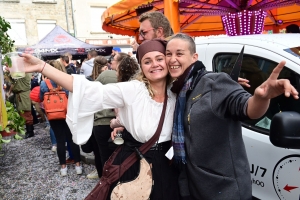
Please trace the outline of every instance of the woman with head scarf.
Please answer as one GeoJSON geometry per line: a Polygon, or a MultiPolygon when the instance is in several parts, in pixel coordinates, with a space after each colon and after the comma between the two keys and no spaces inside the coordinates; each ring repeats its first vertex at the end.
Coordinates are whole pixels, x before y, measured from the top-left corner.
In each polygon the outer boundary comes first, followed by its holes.
{"type": "MultiPolygon", "coordinates": [[[[169,89],[170,78],[165,60],[165,43],[160,40],[151,40],[145,42],[139,46],[137,58],[141,68],[141,73],[136,80],[111,84],[103,85],[99,82],[91,82],[87,80],[83,76],[66,74],[52,68],[42,61],[27,54],[23,54],[24,59],[27,64],[26,71],[39,71],[59,84],[70,91],[68,106],[67,122],[73,134],[73,141],[78,144],[82,144],[86,142],[91,134],[93,123],[94,113],[104,109],[115,108],[119,108],[119,117],[121,124],[127,129],[123,134],[124,144],[122,154],[119,154],[115,160],[116,164],[122,161],[133,152],[132,145],[137,147],[148,141],[154,134],[157,129],[165,98],[167,98],[167,104],[164,122],[159,138],[154,147],[147,151],[144,155],[152,165],[154,183],[150,199],[179,199],[178,181],[178,175],[177,171],[165,156],[171,145],[171,136],[173,115],[176,97],[169,89]],[[125,146],[128,142],[131,146],[125,146]]],[[[128,181],[134,179],[139,172],[139,162],[137,162],[120,177],[120,181],[128,181]]]]}

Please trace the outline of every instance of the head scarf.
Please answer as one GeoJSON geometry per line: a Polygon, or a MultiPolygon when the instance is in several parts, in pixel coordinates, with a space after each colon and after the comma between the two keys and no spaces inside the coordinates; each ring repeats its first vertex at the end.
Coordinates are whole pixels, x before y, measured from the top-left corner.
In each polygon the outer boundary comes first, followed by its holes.
{"type": "Polygon", "coordinates": [[[139,64],[140,64],[143,57],[146,53],[156,51],[163,53],[165,56],[166,46],[166,41],[159,39],[154,39],[152,40],[147,40],[145,41],[138,47],[136,56],[139,64]]]}

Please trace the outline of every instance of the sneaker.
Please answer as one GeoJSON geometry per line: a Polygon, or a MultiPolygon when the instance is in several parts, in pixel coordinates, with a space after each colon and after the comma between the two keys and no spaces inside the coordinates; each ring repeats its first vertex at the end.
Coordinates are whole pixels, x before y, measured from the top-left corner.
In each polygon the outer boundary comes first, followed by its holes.
{"type": "Polygon", "coordinates": [[[57,150],[57,146],[53,145],[51,149],[51,151],[56,152],[57,150]]]}
{"type": "Polygon", "coordinates": [[[99,178],[97,170],[92,171],[89,175],[88,173],[87,177],[89,179],[98,179],[99,178]]]}
{"type": "Polygon", "coordinates": [[[78,175],[82,174],[82,167],[80,166],[75,166],[76,174],[78,175]]]}
{"type": "Polygon", "coordinates": [[[66,158],[66,163],[67,165],[74,164],[75,163],[73,159],[68,158],[67,160],[66,158]]]}
{"type": "Polygon", "coordinates": [[[61,168],[60,172],[61,176],[67,176],[67,167],[63,168],[61,168]]]}

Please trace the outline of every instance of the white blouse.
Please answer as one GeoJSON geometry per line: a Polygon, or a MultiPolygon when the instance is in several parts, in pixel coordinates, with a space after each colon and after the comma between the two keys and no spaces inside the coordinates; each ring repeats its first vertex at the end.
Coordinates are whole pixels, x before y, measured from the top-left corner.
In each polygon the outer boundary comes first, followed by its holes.
{"type": "MultiPolygon", "coordinates": [[[[99,82],[92,82],[87,80],[84,76],[78,75],[73,75],[73,93],[69,92],[68,105],[68,109],[66,121],[72,133],[74,143],[80,145],[86,143],[92,133],[94,114],[95,113],[104,109],[108,109],[119,108],[119,116],[120,122],[132,135],[137,141],[144,143],[152,137],[157,129],[163,106],[163,103],[159,103],[151,98],[145,84],[139,81],[135,80],[134,81],[103,85],[99,82]]],[[[159,139],[159,143],[171,140],[172,125],[173,123],[173,115],[175,107],[176,97],[168,88],[168,101],[164,123],[159,139]]]]}

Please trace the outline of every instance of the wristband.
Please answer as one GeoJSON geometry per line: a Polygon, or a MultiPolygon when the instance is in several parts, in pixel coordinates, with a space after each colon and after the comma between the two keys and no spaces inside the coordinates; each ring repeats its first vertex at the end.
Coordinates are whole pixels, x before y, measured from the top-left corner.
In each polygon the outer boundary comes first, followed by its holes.
{"type": "Polygon", "coordinates": [[[46,65],[46,62],[44,62],[44,65],[40,73],[42,73],[46,65]]]}

